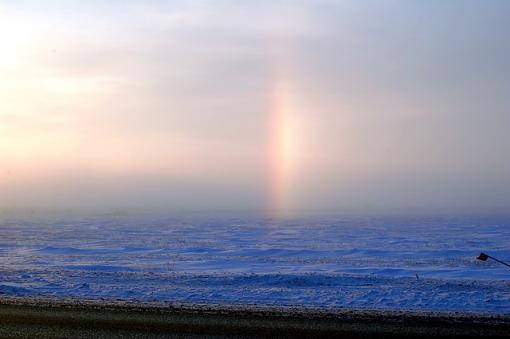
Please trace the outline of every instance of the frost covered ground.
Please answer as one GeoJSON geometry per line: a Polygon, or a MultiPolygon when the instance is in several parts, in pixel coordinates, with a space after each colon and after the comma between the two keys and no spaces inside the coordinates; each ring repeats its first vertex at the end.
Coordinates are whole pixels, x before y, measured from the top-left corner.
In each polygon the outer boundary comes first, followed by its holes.
{"type": "Polygon", "coordinates": [[[498,258],[510,260],[510,218],[347,218],[305,219],[281,222],[258,219],[222,219],[150,217],[133,217],[0,219],[0,293],[9,296],[41,296],[171,302],[315,307],[324,308],[393,309],[498,313],[510,313],[510,269],[491,261],[481,262],[475,259],[481,250],[498,258]]]}

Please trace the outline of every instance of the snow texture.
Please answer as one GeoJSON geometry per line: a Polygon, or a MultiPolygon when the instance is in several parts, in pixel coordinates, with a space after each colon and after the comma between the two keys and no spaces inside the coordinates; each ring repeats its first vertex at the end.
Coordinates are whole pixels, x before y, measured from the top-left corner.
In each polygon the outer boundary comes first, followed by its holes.
{"type": "Polygon", "coordinates": [[[0,219],[0,294],[15,296],[152,301],[216,304],[289,306],[335,308],[479,312],[505,314],[510,313],[510,269],[493,261],[482,262],[475,259],[481,250],[503,260],[510,260],[510,218],[347,218],[307,219],[279,222],[261,219],[204,219],[139,216],[135,217],[0,219]]]}

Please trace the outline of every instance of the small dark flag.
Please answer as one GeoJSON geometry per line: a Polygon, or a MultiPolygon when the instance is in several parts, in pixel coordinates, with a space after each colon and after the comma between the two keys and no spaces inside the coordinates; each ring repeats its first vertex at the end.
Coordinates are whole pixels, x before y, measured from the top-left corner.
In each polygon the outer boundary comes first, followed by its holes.
{"type": "Polygon", "coordinates": [[[486,260],[490,257],[488,255],[482,252],[476,259],[483,261],[488,261],[486,260]]]}
{"type": "Polygon", "coordinates": [[[488,255],[482,252],[481,252],[477,259],[483,261],[487,261],[489,258],[499,263],[508,267],[510,267],[510,264],[503,262],[503,261],[496,258],[488,255]]]}

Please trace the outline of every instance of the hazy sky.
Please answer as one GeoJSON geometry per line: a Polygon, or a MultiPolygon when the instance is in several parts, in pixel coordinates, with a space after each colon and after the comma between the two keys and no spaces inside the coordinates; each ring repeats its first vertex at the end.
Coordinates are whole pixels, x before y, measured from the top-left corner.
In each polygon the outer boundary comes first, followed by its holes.
{"type": "Polygon", "coordinates": [[[241,212],[262,210],[275,215],[332,212],[501,213],[510,207],[510,1],[428,0],[370,1],[0,1],[0,209],[22,208],[79,209],[196,210],[241,212]]]}

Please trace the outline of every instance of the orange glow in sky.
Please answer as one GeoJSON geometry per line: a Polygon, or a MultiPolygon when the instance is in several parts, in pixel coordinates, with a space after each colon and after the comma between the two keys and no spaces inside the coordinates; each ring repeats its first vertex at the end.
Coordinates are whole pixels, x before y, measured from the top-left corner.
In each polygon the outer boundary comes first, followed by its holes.
{"type": "Polygon", "coordinates": [[[284,216],[287,212],[288,198],[293,155],[293,141],[292,139],[294,128],[292,121],[292,110],[289,86],[288,82],[281,78],[277,77],[273,83],[271,108],[270,117],[270,140],[271,196],[270,200],[271,208],[271,215],[276,218],[284,216]]]}

